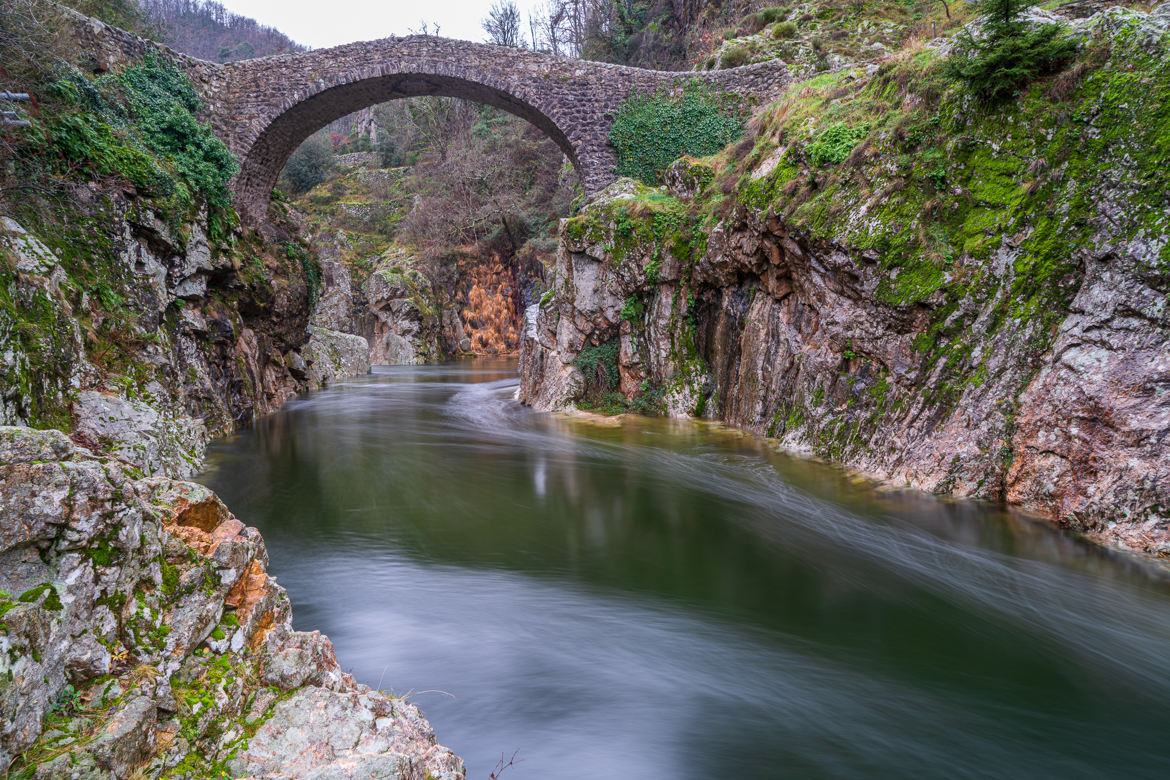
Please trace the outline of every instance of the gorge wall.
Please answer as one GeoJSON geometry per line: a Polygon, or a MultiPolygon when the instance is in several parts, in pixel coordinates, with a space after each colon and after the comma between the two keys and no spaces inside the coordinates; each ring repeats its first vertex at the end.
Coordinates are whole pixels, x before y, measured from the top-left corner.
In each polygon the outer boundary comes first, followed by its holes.
{"type": "Polygon", "coordinates": [[[8,216],[0,229],[0,286],[4,290],[0,312],[0,342],[3,346],[0,424],[60,428],[82,443],[119,455],[148,475],[188,476],[198,470],[207,438],[228,433],[259,415],[277,410],[290,396],[348,370],[336,360],[326,337],[307,345],[311,279],[304,263],[314,262],[293,242],[274,247],[243,231],[226,247],[209,243],[206,222],[170,225],[144,200],[131,198],[117,190],[94,187],[58,216],[34,220],[31,230],[8,216]]]}
{"type": "Polygon", "coordinates": [[[1170,5],[1148,14],[1112,9],[1075,24],[1082,43],[1077,62],[1050,82],[1032,86],[1013,103],[984,110],[955,94],[939,76],[937,53],[927,46],[889,62],[816,77],[756,122],[740,146],[710,160],[676,162],[662,190],[621,182],[562,225],[552,300],[530,308],[522,354],[520,400],[541,409],[660,406],[673,415],[711,418],[775,438],[786,448],[826,458],[894,484],[949,494],[1007,501],[1105,541],[1158,554],[1170,553],[1170,345],[1170,222],[1169,181],[1170,5]],[[828,163],[817,153],[843,136],[849,141],[838,158],[828,163]]]}
{"type": "Polygon", "coordinates": [[[290,213],[297,221],[300,234],[306,236],[321,264],[321,290],[310,321],[314,328],[363,337],[368,345],[368,363],[375,365],[397,365],[436,362],[464,355],[493,355],[514,353],[518,348],[523,312],[547,284],[539,240],[525,242],[518,248],[505,238],[470,241],[436,250],[416,247],[395,228],[421,198],[409,189],[410,167],[381,168],[377,153],[338,154],[330,177],[292,200],[290,213]]]}

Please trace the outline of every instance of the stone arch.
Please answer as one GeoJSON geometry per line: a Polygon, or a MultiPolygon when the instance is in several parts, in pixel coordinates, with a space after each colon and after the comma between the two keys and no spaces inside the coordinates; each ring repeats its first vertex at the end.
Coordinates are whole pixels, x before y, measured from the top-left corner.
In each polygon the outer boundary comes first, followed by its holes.
{"type": "Polygon", "coordinates": [[[293,102],[261,130],[242,159],[234,190],[243,204],[264,207],[281,169],[294,150],[313,133],[333,121],[363,108],[396,99],[426,96],[438,96],[464,99],[501,109],[525,120],[542,131],[558,145],[580,173],[582,166],[576,147],[556,121],[534,106],[497,87],[461,78],[434,74],[395,73],[367,78],[361,78],[321,90],[310,96],[293,102]]]}
{"type": "Polygon", "coordinates": [[[242,164],[233,184],[238,207],[263,222],[275,180],[288,157],[305,138],[330,122],[362,108],[400,98],[434,95],[460,98],[490,105],[525,119],[555,141],[575,167],[588,193],[599,190],[613,180],[614,153],[606,141],[612,116],[629,94],[673,87],[692,78],[707,81],[719,89],[765,101],[788,83],[787,67],[779,61],[714,73],[670,73],[569,59],[526,50],[425,36],[415,36],[354,43],[322,50],[236,62],[200,72],[208,102],[207,118],[242,164]]]}
{"type": "Polygon", "coordinates": [[[604,165],[611,164],[611,152],[599,140],[596,117],[586,104],[593,103],[598,111],[606,111],[608,94],[591,91],[573,95],[563,75],[550,73],[543,55],[498,47],[417,36],[338,47],[334,49],[234,63],[224,67],[221,99],[213,110],[219,131],[242,165],[233,185],[240,207],[255,216],[262,216],[279,172],[290,155],[308,136],[330,122],[362,108],[396,99],[431,95],[465,99],[495,107],[526,120],[550,137],[570,160],[590,190],[604,186],[604,165]]]}

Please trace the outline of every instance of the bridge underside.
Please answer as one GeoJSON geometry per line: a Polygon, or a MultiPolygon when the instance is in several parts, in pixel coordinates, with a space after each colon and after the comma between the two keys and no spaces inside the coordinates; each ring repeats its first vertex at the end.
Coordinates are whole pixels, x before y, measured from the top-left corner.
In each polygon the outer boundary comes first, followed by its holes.
{"type": "Polygon", "coordinates": [[[605,170],[613,165],[612,154],[601,160],[590,158],[583,162],[575,146],[553,120],[531,105],[504,91],[471,81],[449,77],[408,73],[367,79],[326,89],[296,104],[267,125],[242,157],[241,170],[233,185],[240,209],[254,216],[265,214],[271,192],[284,165],[294,150],[313,133],[335,120],[367,107],[397,99],[427,96],[439,96],[463,99],[492,106],[524,119],[541,130],[556,143],[577,170],[587,188],[600,189],[613,177],[611,172],[607,178],[605,170]]]}

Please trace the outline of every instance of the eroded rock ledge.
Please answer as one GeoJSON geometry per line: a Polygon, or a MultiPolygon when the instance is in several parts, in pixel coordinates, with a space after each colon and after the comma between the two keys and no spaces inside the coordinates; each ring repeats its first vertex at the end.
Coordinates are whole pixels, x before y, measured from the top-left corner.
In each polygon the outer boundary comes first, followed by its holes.
{"type": "Polygon", "coordinates": [[[213,493],[193,483],[161,478],[133,478],[131,469],[115,459],[93,455],[59,432],[0,426],[0,764],[18,777],[52,778],[203,777],[314,778],[387,778],[463,780],[463,761],[438,744],[432,730],[415,706],[357,683],[339,669],[330,640],[320,634],[292,631],[288,595],[267,573],[267,557],[260,533],[238,521],[213,493]]]}

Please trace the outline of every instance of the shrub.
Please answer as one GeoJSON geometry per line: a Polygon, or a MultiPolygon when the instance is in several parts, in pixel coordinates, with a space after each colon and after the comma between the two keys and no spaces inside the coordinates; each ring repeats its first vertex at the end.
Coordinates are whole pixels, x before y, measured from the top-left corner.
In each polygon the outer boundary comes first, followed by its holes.
{"type": "Polygon", "coordinates": [[[320,132],[311,136],[294,151],[286,163],[282,174],[289,184],[294,193],[302,193],[323,182],[333,168],[335,155],[333,144],[326,134],[320,132]]]}
{"type": "Polygon", "coordinates": [[[738,117],[718,102],[714,95],[700,85],[687,86],[681,96],[673,98],[662,92],[631,97],[616,113],[608,140],[617,152],[618,163],[615,170],[618,175],[635,177],[652,186],[661,183],[662,173],[671,162],[685,155],[700,157],[715,153],[742,136],[743,126],[738,117]]]}
{"type": "Polygon", "coordinates": [[[794,38],[798,30],[796,22],[782,22],[774,26],[771,31],[771,36],[775,39],[789,39],[794,38]]]}
{"type": "Polygon", "coordinates": [[[722,66],[726,68],[732,68],[740,66],[744,64],[749,60],[751,55],[749,50],[745,47],[740,46],[736,46],[728,49],[722,54],[721,61],[722,66]]]}
{"type": "Polygon", "coordinates": [[[787,6],[773,6],[760,10],[758,14],[763,26],[784,20],[791,13],[791,8],[787,6]]]}
{"type": "Polygon", "coordinates": [[[738,36],[754,34],[771,24],[785,19],[791,11],[790,7],[780,6],[772,6],[746,16],[737,31],[738,36]]]}
{"type": "Polygon", "coordinates": [[[846,160],[853,149],[864,136],[867,130],[863,127],[851,128],[843,123],[838,123],[828,128],[819,135],[816,140],[808,145],[807,152],[809,160],[813,165],[818,167],[838,164],[846,160]]]}
{"type": "Polygon", "coordinates": [[[579,397],[588,400],[596,400],[616,391],[620,380],[620,374],[618,366],[619,348],[619,340],[615,338],[599,345],[591,345],[583,348],[573,362],[574,366],[580,370],[584,378],[584,384],[579,397]]]}
{"type": "Polygon", "coordinates": [[[1058,71],[1074,55],[1076,44],[1064,36],[1059,24],[1030,25],[1019,18],[1028,3],[1024,0],[981,0],[980,6],[983,36],[977,39],[967,32],[960,35],[955,51],[946,61],[944,72],[948,78],[963,85],[977,98],[991,102],[1008,98],[1024,85],[1040,76],[1058,71]]]}
{"type": "Polygon", "coordinates": [[[315,310],[322,289],[321,268],[315,257],[301,245],[293,241],[287,241],[284,246],[286,257],[290,260],[299,263],[305,275],[308,295],[311,311],[315,310]]]}
{"type": "Polygon", "coordinates": [[[645,311],[645,307],[641,300],[635,295],[631,295],[623,302],[623,306],[621,310],[621,319],[635,322],[641,319],[645,311]]]}
{"type": "Polygon", "coordinates": [[[396,167],[403,165],[405,151],[397,138],[386,132],[379,132],[376,146],[376,150],[379,155],[381,167],[385,168],[396,167]]]}

